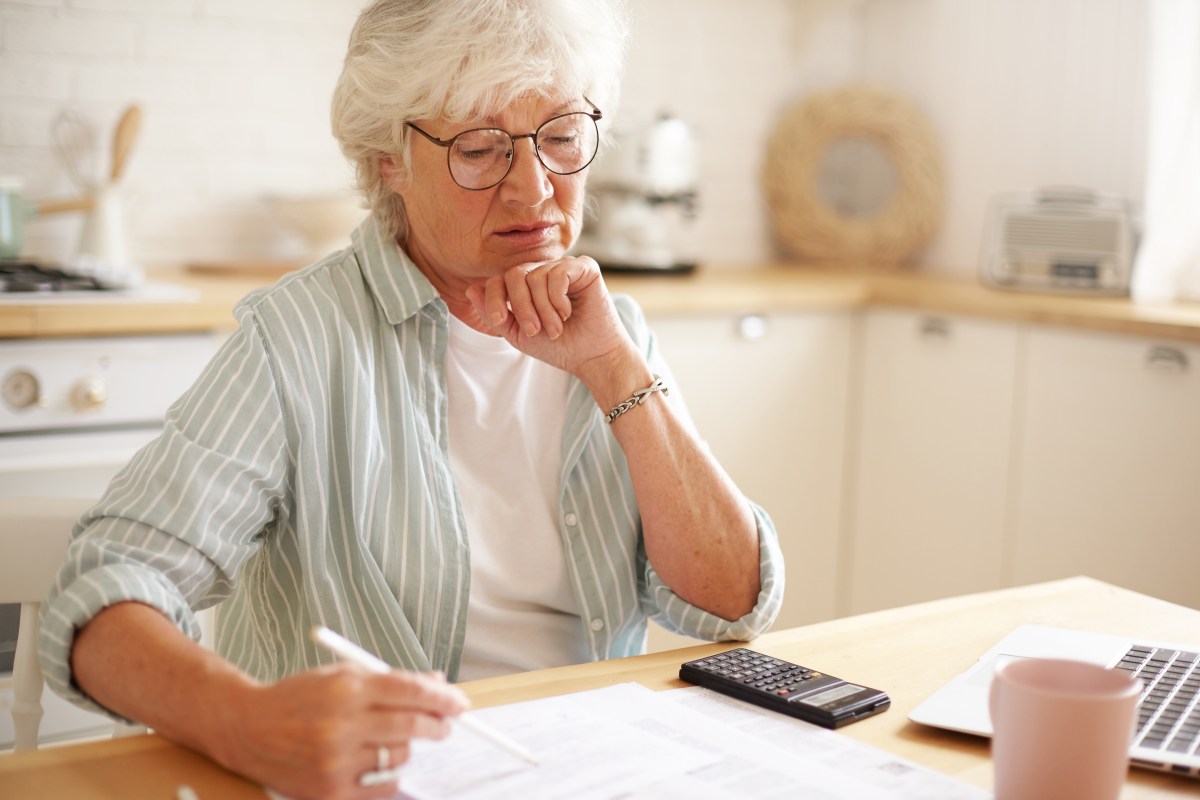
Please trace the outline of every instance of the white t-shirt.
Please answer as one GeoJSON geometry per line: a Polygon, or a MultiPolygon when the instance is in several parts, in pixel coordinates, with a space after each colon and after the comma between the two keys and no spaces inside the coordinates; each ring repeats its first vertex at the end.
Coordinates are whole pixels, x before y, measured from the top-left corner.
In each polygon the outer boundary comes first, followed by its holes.
{"type": "Polygon", "coordinates": [[[482,334],[451,316],[447,363],[449,454],[465,512],[471,555],[471,581],[465,641],[458,679],[462,681],[589,660],[576,601],[568,576],[559,523],[563,432],[569,375],[512,348],[503,338],[482,334]]]}

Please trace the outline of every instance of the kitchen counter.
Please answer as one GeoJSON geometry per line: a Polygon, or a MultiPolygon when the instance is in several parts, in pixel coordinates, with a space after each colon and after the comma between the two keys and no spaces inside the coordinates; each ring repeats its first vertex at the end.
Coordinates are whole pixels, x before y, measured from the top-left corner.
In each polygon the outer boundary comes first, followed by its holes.
{"type": "MultiPolygon", "coordinates": [[[[972,280],[939,277],[913,272],[811,267],[782,263],[765,263],[727,268],[702,268],[690,275],[609,274],[606,278],[611,291],[632,294],[649,314],[762,313],[785,311],[851,310],[871,306],[891,306],[948,314],[960,314],[1200,342],[1200,304],[1138,304],[1126,299],[1008,292],[988,288],[972,280]]],[[[235,302],[254,288],[271,282],[285,272],[280,266],[221,270],[173,268],[150,271],[149,281],[187,287],[196,293],[195,299],[169,302],[108,300],[94,303],[71,303],[47,300],[0,304],[0,337],[14,338],[159,333],[231,328],[235,323],[230,311],[235,302]]]]}

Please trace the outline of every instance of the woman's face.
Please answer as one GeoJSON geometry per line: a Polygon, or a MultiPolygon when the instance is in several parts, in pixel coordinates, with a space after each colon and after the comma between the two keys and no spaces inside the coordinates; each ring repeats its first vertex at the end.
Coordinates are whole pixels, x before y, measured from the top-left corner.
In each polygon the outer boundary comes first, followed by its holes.
{"type": "MultiPolygon", "coordinates": [[[[549,261],[562,257],[577,237],[582,220],[586,169],[571,175],[557,175],[546,170],[535,155],[532,138],[516,139],[512,165],[504,180],[490,189],[473,191],[461,188],[452,179],[447,164],[447,151],[414,132],[411,137],[412,176],[406,185],[391,184],[404,200],[409,229],[405,244],[408,254],[439,289],[459,289],[523,263],[549,261]]],[[[589,109],[582,100],[553,100],[530,98],[514,104],[496,116],[456,126],[439,119],[414,121],[422,130],[444,141],[469,128],[496,127],[515,135],[532,132],[556,114],[589,109]]]]}

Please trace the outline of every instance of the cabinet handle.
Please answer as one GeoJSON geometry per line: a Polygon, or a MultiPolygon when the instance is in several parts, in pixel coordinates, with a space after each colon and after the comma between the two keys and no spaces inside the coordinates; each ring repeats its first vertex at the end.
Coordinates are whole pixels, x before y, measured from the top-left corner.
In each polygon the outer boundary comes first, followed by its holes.
{"type": "Polygon", "coordinates": [[[1177,347],[1160,345],[1156,345],[1149,348],[1146,355],[1145,362],[1146,368],[1155,371],[1175,373],[1182,373],[1187,371],[1189,367],[1189,361],[1186,353],[1177,347]]]}
{"type": "Polygon", "coordinates": [[[943,318],[937,317],[925,317],[920,320],[918,330],[921,337],[927,339],[948,340],[951,335],[951,327],[949,321],[943,318]]]}
{"type": "Polygon", "coordinates": [[[766,316],[759,314],[747,314],[737,318],[737,334],[743,341],[758,341],[764,339],[769,331],[769,325],[766,316]]]}

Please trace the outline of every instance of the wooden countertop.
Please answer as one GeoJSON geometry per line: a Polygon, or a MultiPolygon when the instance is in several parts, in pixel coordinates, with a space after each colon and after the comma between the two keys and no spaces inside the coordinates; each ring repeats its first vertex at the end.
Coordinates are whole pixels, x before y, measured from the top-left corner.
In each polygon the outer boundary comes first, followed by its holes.
{"type": "MultiPolygon", "coordinates": [[[[873,306],[888,306],[1156,337],[1187,342],[1200,342],[1200,303],[1180,303],[1156,305],[1134,303],[1128,299],[1009,292],[988,288],[973,280],[941,277],[918,272],[812,267],[781,263],[765,263],[723,268],[701,268],[689,275],[611,274],[605,277],[612,291],[632,294],[649,314],[762,313],[789,311],[847,311],[873,306]]],[[[239,298],[285,273],[287,265],[267,265],[259,268],[159,269],[148,273],[151,281],[188,287],[197,293],[192,300],[161,302],[107,300],[95,303],[67,303],[52,301],[0,304],[0,337],[16,338],[161,333],[232,328],[234,322],[230,309],[239,298]]]]}

